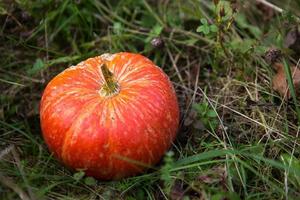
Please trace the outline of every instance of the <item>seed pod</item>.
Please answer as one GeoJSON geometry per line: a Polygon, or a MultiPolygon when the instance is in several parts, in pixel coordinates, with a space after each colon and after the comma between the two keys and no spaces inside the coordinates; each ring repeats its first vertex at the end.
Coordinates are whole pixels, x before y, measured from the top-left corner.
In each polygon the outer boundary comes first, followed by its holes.
{"type": "Polygon", "coordinates": [[[156,48],[159,48],[164,46],[164,43],[161,37],[156,37],[151,40],[151,45],[156,48]]]}
{"type": "Polygon", "coordinates": [[[265,55],[265,59],[268,63],[272,64],[280,60],[280,59],[282,55],[282,52],[278,49],[272,48],[268,50],[265,55]]]}

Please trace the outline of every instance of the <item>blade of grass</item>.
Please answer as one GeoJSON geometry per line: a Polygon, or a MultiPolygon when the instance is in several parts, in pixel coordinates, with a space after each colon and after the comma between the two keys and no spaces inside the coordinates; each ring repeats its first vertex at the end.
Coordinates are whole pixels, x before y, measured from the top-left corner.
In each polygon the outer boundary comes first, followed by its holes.
{"type": "Polygon", "coordinates": [[[284,67],[286,78],[287,79],[290,92],[291,95],[293,99],[294,104],[295,104],[296,111],[297,113],[298,123],[300,126],[300,108],[299,104],[297,100],[296,92],[295,91],[295,87],[293,81],[293,77],[290,66],[289,65],[285,58],[283,61],[284,67]]]}
{"type": "Polygon", "coordinates": [[[0,78],[0,82],[3,82],[9,84],[18,86],[25,87],[25,85],[11,81],[10,81],[3,79],[0,78]]]}

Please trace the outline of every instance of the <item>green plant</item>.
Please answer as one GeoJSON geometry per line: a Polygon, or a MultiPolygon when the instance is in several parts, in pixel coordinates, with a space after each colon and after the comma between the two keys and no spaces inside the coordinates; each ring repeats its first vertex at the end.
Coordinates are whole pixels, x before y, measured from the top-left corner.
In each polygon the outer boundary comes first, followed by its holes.
{"type": "Polygon", "coordinates": [[[193,105],[194,110],[197,112],[197,118],[202,122],[205,127],[206,128],[213,131],[216,129],[219,123],[217,116],[218,116],[217,111],[216,113],[215,109],[211,108],[208,102],[205,101],[201,103],[197,103],[193,105]]]}
{"type": "Polygon", "coordinates": [[[212,25],[208,24],[208,23],[207,19],[203,18],[199,21],[201,21],[202,25],[201,25],[195,30],[198,32],[200,32],[206,35],[211,34],[209,33],[214,33],[218,32],[218,27],[214,24],[210,24],[212,25]]]}
{"type": "Polygon", "coordinates": [[[173,168],[174,162],[174,153],[173,151],[169,151],[165,154],[164,161],[164,165],[161,167],[160,172],[160,179],[163,181],[164,185],[164,189],[167,194],[169,194],[172,186],[174,182],[174,180],[172,176],[171,169],[173,168]]]}

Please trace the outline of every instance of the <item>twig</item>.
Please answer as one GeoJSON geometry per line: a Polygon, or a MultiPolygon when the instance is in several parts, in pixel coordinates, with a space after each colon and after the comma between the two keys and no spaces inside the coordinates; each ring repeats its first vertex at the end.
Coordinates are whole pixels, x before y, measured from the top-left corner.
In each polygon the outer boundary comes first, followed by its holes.
{"type": "Polygon", "coordinates": [[[265,0],[255,0],[259,3],[261,3],[270,8],[278,12],[282,13],[283,11],[283,9],[265,0]]]}
{"type": "Polygon", "coordinates": [[[26,193],[16,184],[13,181],[10,177],[5,177],[7,176],[2,175],[2,173],[0,173],[0,183],[11,189],[16,193],[17,193],[21,200],[30,200],[30,199],[26,193]]]}
{"type": "MultiPolygon", "coordinates": [[[[283,13],[284,11],[283,9],[271,3],[266,0],[256,0],[256,2],[261,3],[266,6],[280,13],[283,13]]],[[[298,22],[299,20],[300,22],[300,17],[296,15],[294,15],[298,22]]]]}

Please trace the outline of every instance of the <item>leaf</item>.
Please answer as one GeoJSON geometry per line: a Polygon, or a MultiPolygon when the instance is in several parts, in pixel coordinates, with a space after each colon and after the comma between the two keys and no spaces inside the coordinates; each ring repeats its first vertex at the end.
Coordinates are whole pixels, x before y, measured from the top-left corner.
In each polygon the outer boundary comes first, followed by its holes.
{"type": "Polygon", "coordinates": [[[161,32],[162,32],[163,28],[161,25],[157,24],[151,29],[150,33],[149,31],[149,36],[146,38],[145,43],[149,43],[153,38],[160,36],[161,32]]]}
{"type": "Polygon", "coordinates": [[[115,22],[113,25],[113,32],[117,34],[120,34],[122,29],[122,24],[119,22],[115,22]]]}
{"type": "Polygon", "coordinates": [[[208,25],[203,25],[199,26],[196,30],[197,32],[201,32],[205,34],[205,35],[209,34],[210,30],[210,29],[208,25]]]}
{"type": "Polygon", "coordinates": [[[288,32],[285,38],[284,42],[284,46],[288,48],[294,44],[295,44],[296,41],[298,36],[298,30],[296,29],[292,29],[292,30],[288,32]]]}
{"type": "MultiPolygon", "coordinates": [[[[202,24],[203,25],[198,26],[196,30],[196,32],[201,32],[205,34],[206,35],[210,33],[210,27],[207,20],[208,19],[202,18],[200,20],[202,24]]],[[[214,27],[213,29],[215,29],[214,27]]]]}
{"type": "Polygon", "coordinates": [[[84,180],[84,182],[86,185],[93,186],[97,185],[97,181],[92,177],[86,177],[84,180]]]}
{"type": "Polygon", "coordinates": [[[297,54],[299,54],[300,52],[300,33],[297,28],[295,28],[289,31],[284,39],[284,45],[286,48],[290,48],[291,49],[297,54]]]}
{"type": "Polygon", "coordinates": [[[194,106],[192,106],[197,112],[197,113],[201,115],[203,113],[205,113],[208,107],[208,103],[206,102],[202,102],[204,103],[197,103],[192,105],[194,106]]]}
{"type": "Polygon", "coordinates": [[[207,112],[207,116],[210,118],[213,118],[217,117],[217,112],[216,112],[212,109],[207,112]]]}
{"type": "Polygon", "coordinates": [[[151,31],[151,34],[155,36],[159,36],[161,33],[163,29],[163,27],[161,25],[157,24],[156,24],[151,31]]]}
{"type": "Polygon", "coordinates": [[[43,69],[44,69],[45,65],[43,61],[39,58],[37,59],[36,60],[32,68],[28,70],[27,71],[28,74],[30,75],[34,75],[39,72],[43,69]]]}
{"type": "Polygon", "coordinates": [[[209,24],[208,23],[207,19],[203,18],[200,19],[200,20],[203,25],[209,24]]]}
{"type": "Polygon", "coordinates": [[[202,32],[203,30],[203,26],[198,26],[196,30],[196,32],[202,32]]]}
{"type": "MultiPolygon", "coordinates": [[[[286,100],[292,97],[288,86],[287,78],[285,74],[284,67],[281,63],[276,63],[275,62],[274,67],[277,72],[272,81],[273,83],[273,89],[278,92],[281,96],[284,96],[286,100]],[[287,91],[287,95],[285,96],[285,95],[287,91]]],[[[299,95],[300,85],[300,69],[295,67],[296,66],[292,66],[291,68],[290,66],[290,70],[293,77],[292,77],[295,90],[299,95]]]]}
{"type": "Polygon", "coordinates": [[[85,173],[84,171],[78,171],[80,172],[75,172],[77,173],[73,174],[73,177],[77,183],[79,181],[84,177],[85,173]]]}
{"type": "Polygon", "coordinates": [[[213,25],[210,26],[210,31],[213,32],[218,32],[218,27],[217,26],[213,24],[213,25]]]}
{"type": "Polygon", "coordinates": [[[166,154],[167,157],[170,157],[174,156],[174,152],[172,151],[168,151],[166,154]]]}

